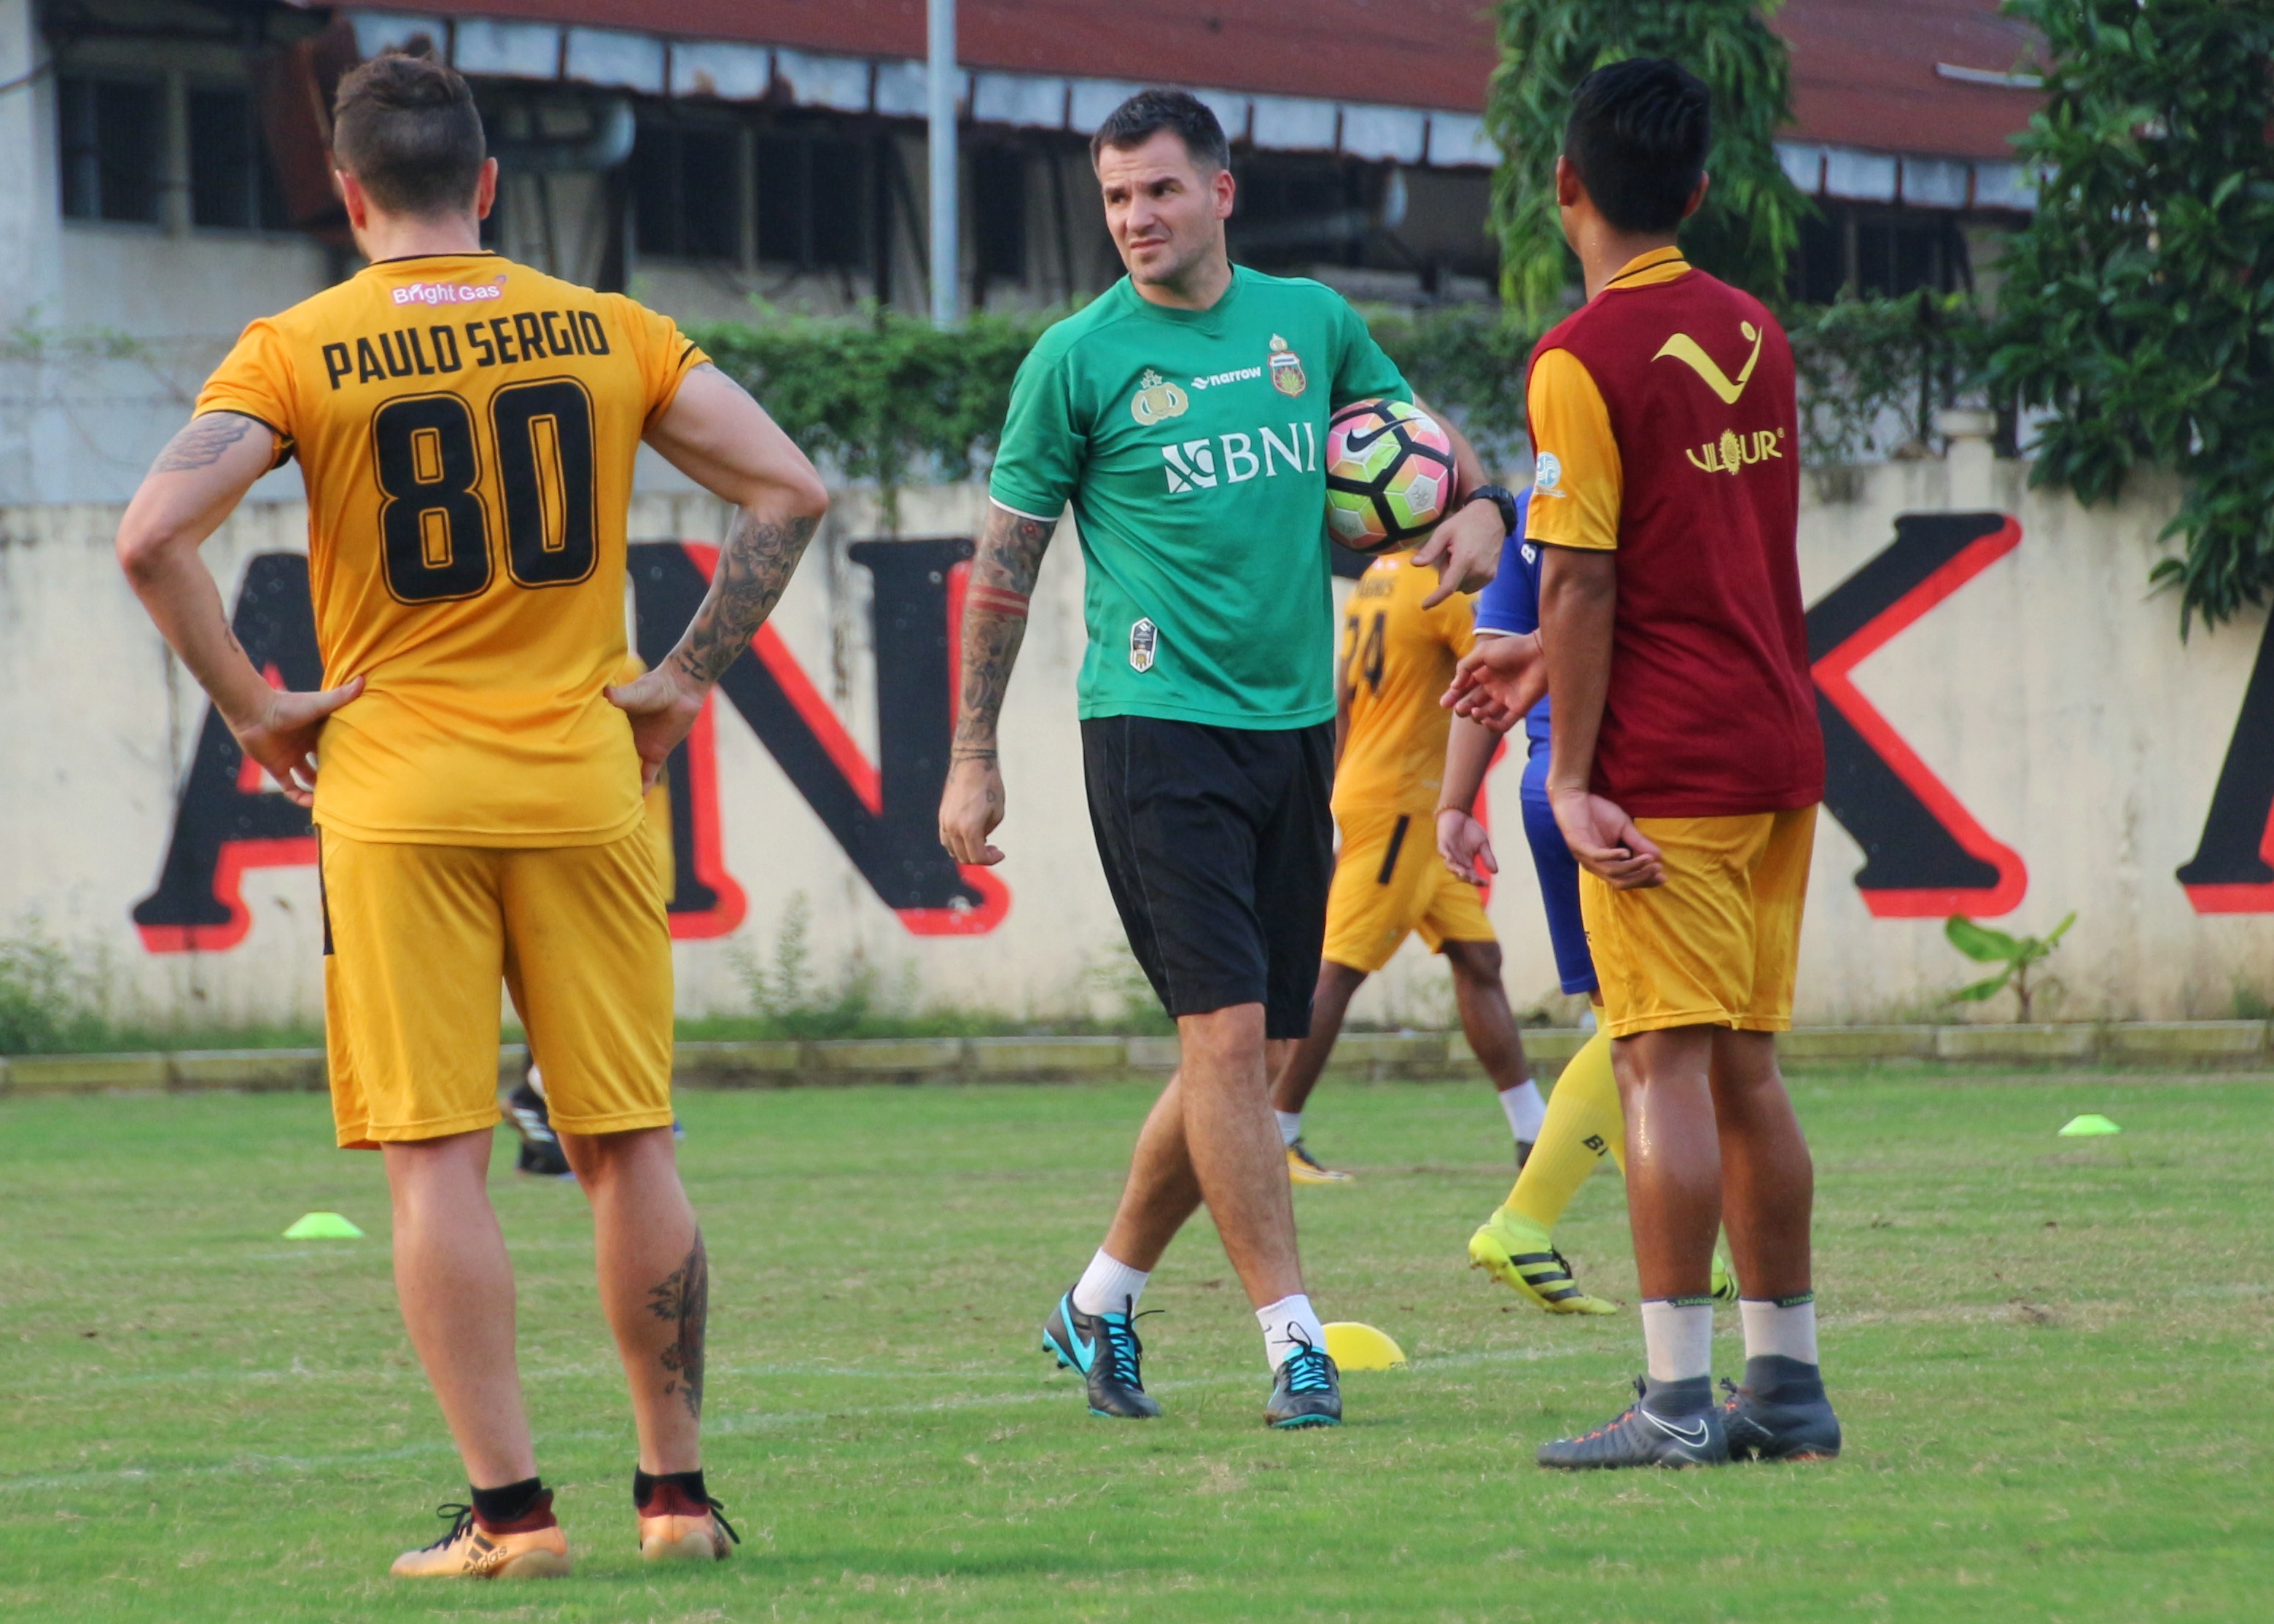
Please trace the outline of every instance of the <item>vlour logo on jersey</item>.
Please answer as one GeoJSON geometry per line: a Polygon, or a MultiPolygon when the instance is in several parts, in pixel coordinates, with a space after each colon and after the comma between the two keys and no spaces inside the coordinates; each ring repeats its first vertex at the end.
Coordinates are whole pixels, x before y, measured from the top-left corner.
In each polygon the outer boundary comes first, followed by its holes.
{"type": "Polygon", "coordinates": [[[1717,441],[1710,441],[1698,450],[1685,449],[1685,455],[1693,465],[1706,472],[1739,473],[1743,467],[1767,460],[1782,458],[1778,445],[1785,431],[1779,428],[1756,431],[1742,435],[1732,430],[1725,430],[1717,441]]]}
{"type": "Polygon", "coordinates": [[[1668,338],[1652,359],[1674,357],[1690,367],[1725,404],[1735,404],[1743,394],[1758,360],[1764,333],[1750,322],[1740,322],[1740,333],[1753,347],[1737,377],[1732,381],[1698,342],[1687,335],[1678,333],[1668,338]]]}
{"type": "Polygon", "coordinates": [[[1313,425],[1290,421],[1284,440],[1272,426],[1260,426],[1254,434],[1232,431],[1211,440],[1204,437],[1163,446],[1168,491],[1171,495],[1243,483],[1259,477],[1274,477],[1284,471],[1300,474],[1317,472],[1316,433],[1313,425]]]}

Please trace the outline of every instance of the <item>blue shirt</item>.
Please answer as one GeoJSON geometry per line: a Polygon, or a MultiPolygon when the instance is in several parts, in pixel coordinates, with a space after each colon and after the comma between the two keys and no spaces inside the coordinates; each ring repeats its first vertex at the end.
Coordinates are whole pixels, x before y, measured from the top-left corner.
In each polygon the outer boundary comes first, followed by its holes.
{"type": "MultiPolygon", "coordinates": [[[[1517,494],[1517,523],[1516,531],[1504,539],[1495,579],[1479,594],[1475,608],[1475,631],[1524,635],[1537,631],[1540,624],[1540,592],[1542,560],[1540,545],[1523,539],[1531,492],[1529,488],[1517,494]]],[[[1525,736],[1536,745],[1548,741],[1550,729],[1550,701],[1545,695],[1525,717],[1525,736]]]]}

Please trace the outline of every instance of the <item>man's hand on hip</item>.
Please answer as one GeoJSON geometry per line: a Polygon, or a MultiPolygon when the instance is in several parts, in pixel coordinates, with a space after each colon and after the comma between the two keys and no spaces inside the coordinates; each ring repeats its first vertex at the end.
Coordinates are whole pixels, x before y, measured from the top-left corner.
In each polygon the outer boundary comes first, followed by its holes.
{"type": "Polygon", "coordinates": [[[987,838],[1003,820],[1006,797],[998,764],[993,755],[960,757],[952,763],[939,811],[939,840],[958,863],[990,866],[1002,862],[1005,854],[987,838]]]}
{"type": "Polygon", "coordinates": [[[1616,890],[1655,887],[1665,883],[1662,853],[1638,829],[1623,808],[1608,800],[1585,790],[1549,786],[1549,801],[1558,825],[1576,861],[1616,890]]]}
{"type": "Polygon", "coordinates": [[[339,688],[312,692],[274,691],[247,723],[230,722],[231,731],[244,753],[266,771],[295,805],[312,809],[318,771],[317,747],[328,717],[364,692],[364,679],[358,676],[339,688]]]}
{"type": "Polygon", "coordinates": [[[676,660],[670,660],[629,682],[605,688],[605,696],[630,718],[635,745],[642,763],[642,792],[654,786],[672,751],[686,738],[700,714],[712,689],[682,672],[676,660]]]}

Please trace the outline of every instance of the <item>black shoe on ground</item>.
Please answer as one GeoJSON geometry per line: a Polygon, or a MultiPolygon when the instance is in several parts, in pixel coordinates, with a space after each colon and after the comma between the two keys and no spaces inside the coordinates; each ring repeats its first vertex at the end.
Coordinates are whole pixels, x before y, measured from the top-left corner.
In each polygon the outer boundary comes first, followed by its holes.
{"type": "Polygon", "coordinates": [[[1043,1350],[1054,1357],[1060,1369],[1072,1369],[1084,1376],[1090,1413],[1104,1418],[1153,1418],[1162,1414],[1160,1405],[1143,1391],[1141,1381],[1141,1345],[1133,1327],[1133,1304],[1126,1302],[1124,1312],[1086,1314],[1073,1306],[1069,1290],[1054,1307],[1043,1329],[1043,1350]]]}
{"type": "Polygon", "coordinates": [[[1517,1139],[1515,1143],[1517,1169],[1519,1173],[1523,1171],[1535,1146],[1535,1141],[1528,1139],[1517,1139]]]}
{"type": "Polygon", "coordinates": [[[1578,1470],[1657,1466],[1673,1468],[1724,1465],[1731,1458],[1722,1410],[1713,1403],[1710,1380],[1701,1377],[1680,1382],[1654,1384],[1643,1378],[1636,1379],[1637,1402],[1612,1421],[1580,1437],[1560,1440],[1541,1446],[1536,1457],[1542,1467],[1578,1470]]]}
{"type": "Polygon", "coordinates": [[[510,1114],[521,1141],[516,1170],[533,1176],[549,1177],[573,1177],[566,1155],[549,1124],[549,1116],[544,1097],[525,1079],[508,1096],[510,1114]]]}
{"type": "Polygon", "coordinates": [[[1839,1421],[1825,1394],[1817,1366],[1778,1356],[1749,1358],[1743,1387],[1724,1380],[1721,1385],[1729,1395],[1721,1411],[1732,1460],[1807,1461],[1835,1458],[1841,1453],[1842,1436],[1839,1421]]]}
{"type": "Polygon", "coordinates": [[[1280,1363],[1266,1411],[1267,1423],[1274,1429],[1287,1430],[1338,1425],[1343,1418],[1337,1367],[1323,1349],[1304,1340],[1280,1363]]]}

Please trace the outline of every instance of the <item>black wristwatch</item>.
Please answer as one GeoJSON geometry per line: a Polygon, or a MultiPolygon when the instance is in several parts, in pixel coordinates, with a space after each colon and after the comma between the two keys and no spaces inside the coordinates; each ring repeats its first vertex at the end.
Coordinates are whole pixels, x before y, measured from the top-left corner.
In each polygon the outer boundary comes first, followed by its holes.
{"type": "Polygon", "coordinates": [[[1517,500],[1511,492],[1500,485],[1487,484],[1473,488],[1463,503],[1464,507],[1480,500],[1490,500],[1498,510],[1504,535],[1513,535],[1518,527],[1519,513],[1517,500]]]}

